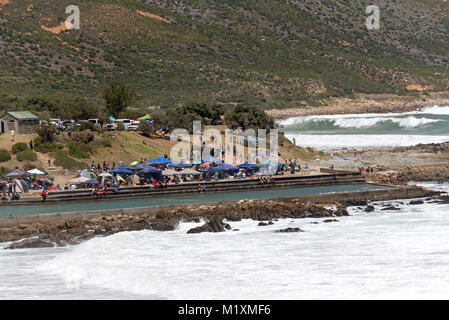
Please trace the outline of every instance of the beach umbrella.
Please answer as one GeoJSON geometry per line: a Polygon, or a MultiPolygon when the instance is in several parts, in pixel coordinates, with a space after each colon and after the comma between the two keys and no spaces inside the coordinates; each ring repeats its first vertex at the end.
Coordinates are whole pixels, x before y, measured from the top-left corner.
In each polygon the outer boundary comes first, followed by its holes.
{"type": "Polygon", "coordinates": [[[33,176],[41,176],[46,175],[48,174],[37,169],[35,169],[27,171],[27,174],[33,176]]]}
{"type": "Polygon", "coordinates": [[[75,184],[81,184],[85,182],[86,181],[91,180],[88,178],[84,177],[80,176],[82,177],[74,178],[76,179],[69,180],[69,183],[77,185],[75,184]]]}
{"type": "Polygon", "coordinates": [[[185,169],[181,171],[180,170],[179,174],[192,175],[200,175],[201,173],[195,170],[191,169],[185,169]]]}
{"type": "Polygon", "coordinates": [[[126,168],[130,170],[141,170],[145,168],[145,165],[141,164],[134,164],[136,165],[127,166],[126,168]]]}
{"type": "Polygon", "coordinates": [[[172,169],[167,169],[163,171],[162,170],[162,175],[165,176],[171,176],[180,174],[179,172],[172,169]]]}
{"type": "Polygon", "coordinates": [[[126,183],[126,181],[119,175],[116,176],[117,181],[118,181],[121,182],[119,181],[126,183]]]}
{"type": "Polygon", "coordinates": [[[4,176],[4,177],[9,178],[17,178],[22,177],[26,175],[26,173],[19,171],[14,169],[4,176]]]}
{"type": "Polygon", "coordinates": [[[137,161],[135,161],[131,163],[130,166],[134,166],[139,164],[139,162],[137,161]]]}
{"type": "Polygon", "coordinates": [[[239,171],[239,168],[233,166],[228,164],[223,163],[223,164],[220,165],[214,168],[217,171],[221,171],[229,173],[235,173],[239,171]]]}
{"type": "Polygon", "coordinates": [[[174,164],[170,164],[167,166],[174,168],[180,169],[189,168],[193,166],[192,164],[178,163],[177,164],[173,163],[174,164]]]}
{"type": "Polygon", "coordinates": [[[113,177],[113,175],[109,173],[102,173],[97,176],[99,177],[113,177]]]}
{"type": "Polygon", "coordinates": [[[146,165],[150,166],[157,165],[165,165],[172,164],[172,161],[163,157],[160,157],[153,159],[146,162],[146,165]]]}
{"type": "Polygon", "coordinates": [[[120,166],[115,168],[111,170],[110,169],[110,173],[114,174],[127,175],[131,175],[135,173],[131,170],[130,170],[123,166],[120,166]]]}
{"type": "Polygon", "coordinates": [[[201,168],[209,168],[210,166],[210,164],[208,163],[204,163],[199,166],[201,168]]]}
{"type": "Polygon", "coordinates": [[[19,188],[22,193],[24,193],[24,189],[22,184],[20,180],[16,179],[15,180],[16,184],[19,188]]]}
{"type": "Polygon", "coordinates": [[[237,167],[241,169],[251,170],[255,170],[259,169],[259,166],[254,164],[251,164],[247,162],[244,163],[237,166],[237,167]]]}
{"type": "Polygon", "coordinates": [[[110,115],[109,120],[114,121],[116,120],[116,118],[112,116],[111,117],[110,115]]]}
{"type": "Polygon", "coordinates": [[[198,160],[197,161],[193,161],[192,164],[195,165],[202,164],[202,161],[198,160]]]}
{"type": "Polygon", "coordinates": [[[162,170],[159,170],[151,166],[146,166],[144,169],[138,172],[138,175],[160,175],[162,172],[162,170]]]}

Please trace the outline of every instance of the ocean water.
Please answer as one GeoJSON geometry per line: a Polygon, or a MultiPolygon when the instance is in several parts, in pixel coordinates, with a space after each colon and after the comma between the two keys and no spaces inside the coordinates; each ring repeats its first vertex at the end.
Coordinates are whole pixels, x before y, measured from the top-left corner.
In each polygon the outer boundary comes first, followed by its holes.
{"type": "MultiPolygon", "coordinates": [[[[384,202],[377,204],[375,212],[367,213],[356,208],[350,208],[351,217],[338,217],[339,222],[321,223],[322,219],[287,219],[276,221],[273,226],[259,227],[255,221],[230,222],[232,228],[240,230],[215,234],[207,233],[187,235],[185,231],[199,224],[183,223],[177,230],[170,232],[145,231],[120,233],[109,237],[98,237],[76,246],[62,248],[13,250],[0,250],[0,299],[256,299],[417,299],[449,299],[449,293],[449,205],[429,203],[407,206],[408,200],[390,201],[400,207],[402,211],[380,211],[384,202]],[[281,234],[274,231],[288,227],[299,227],[306,232],[281,234]]],[[[438,184],[425,183],[426,188],[449,191],[449,184],[438,184]]]]}
{"type": "Polygon", "coordinates": [[[296,144],[302,146],[323,149],[362,147],[403,146],[409,146],[421,143],[436,143],[449,141],[449,106],[434,106],[424,108],[420,111],[401,113],[366,114],[329,115],[296,117],[279,121],[287,138],[291,140],[296,139],[296,144]]]}

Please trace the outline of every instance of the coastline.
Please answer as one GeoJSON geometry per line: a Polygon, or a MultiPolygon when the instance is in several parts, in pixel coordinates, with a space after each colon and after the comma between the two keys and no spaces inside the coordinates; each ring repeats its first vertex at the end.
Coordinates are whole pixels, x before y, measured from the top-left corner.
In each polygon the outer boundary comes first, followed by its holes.
{"type": "Polygon", "coordinates": [[[266,113],[276,119],[284,119],[292,117],[314,115],[354,114],[373,113],[398,113],[418,111],[423,107],[437,105],[449,105],[449,96],[445,93],[441,93],[441,97],[437,95],[417,98],[411,97],[395,97],[387,95],[381,95],[375,96],[369,95],[359,96],[357,100],[345,98],[333,98],[322,101],[320,106],[312,106],[308,105],[300,108],[282,109],[276,109],[266,110],[266,113]]]}

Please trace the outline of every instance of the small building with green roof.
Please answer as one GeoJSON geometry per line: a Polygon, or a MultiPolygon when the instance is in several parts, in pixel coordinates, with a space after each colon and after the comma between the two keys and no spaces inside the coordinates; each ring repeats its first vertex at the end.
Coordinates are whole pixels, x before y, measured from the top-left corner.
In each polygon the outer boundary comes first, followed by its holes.
{"type": "Polygon", "coordinates": [[[14,130],[16,134],[31,134],[35,132],[33,127],[40,124],[40,118],[32,112],[28,111],[9,111],[0,115],[0,133],[9,133],[14,130]]]}

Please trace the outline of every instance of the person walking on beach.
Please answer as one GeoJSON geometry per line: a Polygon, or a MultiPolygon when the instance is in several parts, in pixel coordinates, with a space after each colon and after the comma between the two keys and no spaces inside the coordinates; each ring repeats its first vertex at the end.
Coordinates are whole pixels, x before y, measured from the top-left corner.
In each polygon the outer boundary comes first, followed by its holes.
{"type": "Polygon", "coordinates": [[[33,140],[30,140],[29,144],[30,148],[30,150],[33,150],[34,146],[33,144],[33,140]]]}
{"type": "Polygon", "coordinates": [[[12,130],[10,131],[11,141],[12,142],[16,141],[15,140],[15,132],[16,131],[12,130]]]}

